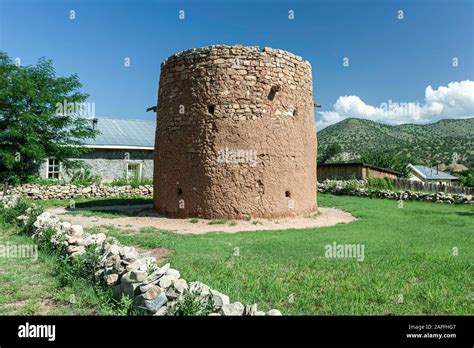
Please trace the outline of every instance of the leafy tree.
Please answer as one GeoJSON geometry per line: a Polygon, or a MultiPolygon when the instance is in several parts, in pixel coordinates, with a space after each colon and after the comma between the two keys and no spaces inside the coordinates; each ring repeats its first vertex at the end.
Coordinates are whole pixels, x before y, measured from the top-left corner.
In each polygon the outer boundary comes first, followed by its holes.
{"type": "Polygon", "coordinates": [[[462,180],[461,184],[465,187],[474,187],[474,169],[471,169],[466,171],[455,174],[462,180]]]}
{"type": "Polygon", "coordinates": [[[411,163],[418,163],[417,159],[409,155],[388,151],[375,151],[373,152],[367,152],[360,157],[360,161],[380,167],[394,170],[402,173],[406,175],[407,173],[407,165],[411,163]]]}
{"type": "Polygon", "coordinates": [[[94,137],[96,133],[92,128],[89,120],[81,116],[73,107],[83,103],[89,95],[79,92],[82,86],[77,75],[72,75],[68,77],[57,77],[51,60],[43,58],[39,59],[36,66],[16,66],[6,53],[0,51],[0,180],[6,184],[26,180],[29,174],[33,173],[41,161],[50,156],[54,157],[68,166],[68,157],[80,155],[88,150],[82,146],[84,139],[94,137]],[[68,108],[59,108],[65,104],[68,108]]]}
{"type": "Polygon", "coordinates": [[[332,157],[333,157],[342,151],[342,149],[340,145],[336,143],[334,143],[327,146],[321,150],[318,156],[318,163],[324,163],[332,157]]]}

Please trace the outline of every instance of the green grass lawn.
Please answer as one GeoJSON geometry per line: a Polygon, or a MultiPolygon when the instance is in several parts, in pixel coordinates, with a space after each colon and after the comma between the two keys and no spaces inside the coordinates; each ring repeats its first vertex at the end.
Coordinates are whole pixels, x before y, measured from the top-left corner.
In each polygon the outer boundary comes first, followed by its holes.
{"type": "Polygon", "coordinates": [[[147,216],[147,212],[141,211],[134,211],[112,210],[87,210],[72,210],[65,213],[67,215],[71,215],[89,217],[96,217],[112,219],[117,218],[124,217],[128,217],[147,216]]]}
{"type": "MultiPolygon", "coordinates": [[[[57,259],[50,255],[40,252],[33,258],[20,257],[0,257],[0,315],[109,315],[114,314],[103,295],[101,297],[91,284],[84,279],[76,278],[72,281],[67,282],[61,281],[57,259]]],[[[18,229],[0,224],[0,245],[7,247],[22,245],[32,245],[33,241],[26,236],[18,234],[18,229]]]]}
{"type": "MultiPolygon", "coordinates": [[[[202,235],[181,235],[147,228],[140,231],[121,230],[111,227],[100,227],[126,244],[147,248],[167,247],[171,252],[165,262],[169,262],[188,280],[199,280],[230,296],[232,301],[247,303],[258,303],[260,309],[278,308],[285,314],[303,315],[348,314],[474,314],[474,207],[425,202],[404,202],[404,208],[398,209],[398,201],[344,196],[318,195],[318,204],[322,207],[336,207],[350,212],[359,219],[351,224],[315,229],[243,232],[234,234],[214,233],[202,235]],[[334,243],[341,244],[360,244],[364,246],[364,261],[359,262],[354,258],[325,258],[325,245],[334,243]]],[[[92,286],[78,279],[76,285],[60,286],[55,270],[56,262],[42,253],[35,264],[28,259],[0,258],[0,314],[104,314],[110,312],[101,306],[92,286]],[[77,301],[74,305],[68,301],[72,293],[77,301]]],[[[87,207],[101,205],[138,204],[151,203],[149,198],[76,200],[76,207],[87,207]]],[[[12,234],[0,226],[0,243],[30,243],[26,237],[12,234]]],[[[43,206],[67,206],[67,201],[42,201],[43,206]]]]}
{"type": "Polygon", "coordinates": [[[319,205],[323,207],[338,207],[357,216],[358,220],[349,224],[317,229],[245,232],[234,234],[213,233],[204,235],[179,235],[147,228],[138,233],[108,227],[109,234],[116,236],[123,243],[148,248],[165,247],[172,250],[167,261],[181,271],[182,277],[188,280],[199,280],[230,296],[232,301],[247,303],[258,303],[261,309],[279,308],[285,314],[303,315],[350,314],[362,315],[407,314],[474,314],[474,274],[473,270],[474,250],[474,209],[468,206],[439,204],[427,202],[405,202],[403,208],[399,210],[397,201],[343,196],[319,195],[319,205]],[[325,258],[325,246],[334,242],[341,244],[363,244],[365,260],[360,262],[353,258],[325,258]]]}
{"type": "MultiPolygon", "coordinates": [[[[152,203],[152,199],[147,197],[141,196],[127,196],[123,196],[105,197],[89,198],[81,197],[77,197],[72,200],[74,202],[76,208],[100,207],[103,206],[128,205],[132,205],[147,204],[152,203]]],[[[51,199],[46,200],[30,200],[30,202],[34,203],[39,206],[46,208],[55,207],[70,207],[71,200],[51,199]]]]}

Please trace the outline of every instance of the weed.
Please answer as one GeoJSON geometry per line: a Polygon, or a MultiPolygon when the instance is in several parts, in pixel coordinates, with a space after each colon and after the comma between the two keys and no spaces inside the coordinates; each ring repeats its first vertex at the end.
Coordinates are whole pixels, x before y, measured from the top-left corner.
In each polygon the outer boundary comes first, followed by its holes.
{"type": "Polygon", "coordinates": [[[227,220],[223,219],[215,219],[210,221],[209,220],[208,225],[225,224],[226,224],[227,220]]]}
{"type": "Polygon", "coordinates": [[[183,297],[181,301],[177,302],[177,306],[174,314],[178,316],[195,316],[197,315],[206,316],[213,312],[214,308],[212,296],[210,293],[206,298],[200,300],[195,296],[189,292],[186,292],[183,297]],[[204,308],[201,304],[205,303],[204,308]]]}

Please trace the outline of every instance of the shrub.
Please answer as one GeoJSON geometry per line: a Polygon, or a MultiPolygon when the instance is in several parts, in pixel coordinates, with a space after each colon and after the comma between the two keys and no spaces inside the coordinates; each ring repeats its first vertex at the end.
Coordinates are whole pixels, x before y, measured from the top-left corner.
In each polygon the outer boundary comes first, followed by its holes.
{"type": "Polygon", "coordinates": [[[104,280],[95,278],[95,273],[98,263],[98,257],[95,251],[95,246],[86,247],[86,253],[76,256],[65,256],[58,253],[56,272],[61,285],[65,287],[78,282],[78,279],[84,280],[88,283],[92,283],[94,291],[99,301],[99,306],[102,311],[110,314],[123,316],[128,315],[138,315],[133,306],[133,300],[124,294],[119,300],[114,298],[113,291],[111,287],[105,285],[104,280]]]}
{"type": "Polygon", "coordinates": [[[0,216],[5,223],[10,224],[18,224],[17,217],[24,214],[29,207],[29,206],[25,199],[22,198],[6,197],[2,203],[0,211],[0,216]],[[7,200],[11,200],[12,201],[7,203],[7,200]]]}
{"type": "Polygon", "coordinates": [[[95,281],[95,273],[97,266],[99,263],[97,254],[95,252],[95,246],[91,245],[91,246],[86,247],[86,251],[81,255],[71,256],[67,255],[59,258],[59,266],[58,268],[60,276],[60,279],[63,284],[73,283],[75,279],[80,278],[92,281],[95,281]]]}
{"type": "Polygon", "coordinates": [[[367,181],[368,188],[371,190],[389,190],[394,191],[395,187],[392,179],[385,177],[383,178],[368,178],[367,181]]]}
{"type": "Polygon", "coordinates": [[[333,180],[332,180],[328,182],[327,186],[329,191],[331,191],[331,192],[337,189],[337,182],[333,180]]]}
{"type": "Polygon", "coordinates": [[[112,300],[113,301],[111,306],[114,311],[115,309],[115,314],[120,315],[118,316],[138,315],[138,314],[133,305],[133,299],[128,296],[124,294],[123,293],[119,301],[116,301],[113,297],[112,300]]]}
{"type": "Polygon", "coordinates": [[[94,175],[91,174],[90,167],[85,165],[81,167],[70,171],[70,183],[79,186],[88,186],[100,184],[101,180],[100,176],[94,175]]]}
{"type": "Polygon", "coordinates": [[[0,218],[2,222],[11,225],[16,225],[20,227],[22,232],[28,234],[32,234],[33,230],[33,225],[37,217],[44,212],[42,208],[30,203],[22,197],[15,198],[11,197],[10,200],[12,201],[7,204],[4,200],[0,205],[0,218]],[[22,222],[23,221],[18,220],[18,217],[24,215],[28,216],[28,219],[22,222]]]}
{"type": "Polygon", "coordinates": [[[358,182],[356,179],[352,179],[345,182],[344,182],[343,186],[343,190],[348,191],[356,191],[358,188],[358,182]]]}
{"type": "Polygon", "coordinates": [[[153,263],[150,263],[147,268],[147,274],[150,275],[156,271],[157,271],[157,265],[153,263]]]}
{"type": "Polygon", "coordinates": [[[37,206],[34,204],[32,204],[29,211],[27,215],[28,219],[22,223],[21,228],[21,232],[28,235],[32,235],[34,231],[34,226],[33,226],[38,216],[42,214],[45,210],[41,207],[37,206]]]}
{"type": "Polygon", "coordinates": [[[225,224],[227,223],[227,220],[223,219],[215,219],[210,221],[209,220],[208,225],[225,224]]]}
{"type": "Polygon", "coordinates": [[[40,178],[31,175],[27,177],[27,183],[32,184],[43,186],[45,186],[64,185],[66,181],[57,179],[50,178],[44,179],[46,178],[40,178]]]}
{"type": "Polygon", "coordinates": [[[193,316],[197,315],[202,316],[206,316],[214,311],[214,306],[212,296],[210,293],[202,302],[193,294],[187,291],[184,295],[182,300],[178,302],[175,310],[174,315],[179,316],[193,316]],[[203,302],[205,302],[205,306],[201,306],[203,302]]]}
{"type": "Polygon", "coordinates": [[[472,169],[462,172],[456,174],[461,180],[461,185],[465,187],[474,187],[474,170],[472,169]]]}
{"type": "Polygon", "coordinates": [[[120,177],[122,178],[117,178],[115,179],[110,183],[107,185],[114,186],[130,186],[133,188],[137,188],[140,186],[148,185],[152,185],[154,181],[150,178],[134,178],[126,179],[128,178],[120,177]]]}
{"type": "Polygon", "coordinates": [[[10,186],[17,186],[21,184],[21,180],[20,176],[14,174],[4,179],[2,183],[0,183],[0,188],[2,191],[9,187],[10,186]]]}
{"type": "Polygon", "coordinates": [[[37,242],[38,248],[48,254],[53,254],[56,250],[53,249],[51,242],[52,237],[56,234],[57,231],[51,226],[47,226],[42,232],[39,236],[37,240],[37,242]]]}

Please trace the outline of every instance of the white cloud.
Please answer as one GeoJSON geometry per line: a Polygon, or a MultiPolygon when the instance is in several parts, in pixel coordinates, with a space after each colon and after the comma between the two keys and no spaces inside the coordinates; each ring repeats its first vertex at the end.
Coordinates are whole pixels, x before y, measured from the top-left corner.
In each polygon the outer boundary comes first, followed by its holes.
{"type": "Polygon", "coordinates": [[[431,85],[425,88],[425,94],[424,103],[412,102],[398,102],[391,100],[386,101],[377,107],[367,104],[357,96],[340,96],[334,105],[332,111],[319,111],[320,119],[317,123],[318,129],[322,129],[330,125],[350,117],[361,118],[391,124],[416,123],[425,123],[434,122],[441,119],[474,117],[474,81],[466,80],[458,82],[451,82],[446,86],[441,86],[437,89],[433,89],[431,85]]]}

